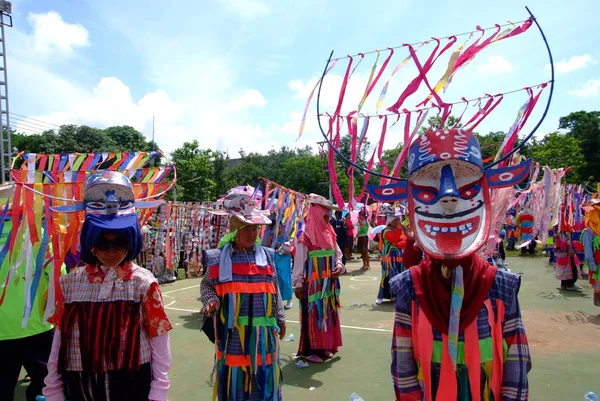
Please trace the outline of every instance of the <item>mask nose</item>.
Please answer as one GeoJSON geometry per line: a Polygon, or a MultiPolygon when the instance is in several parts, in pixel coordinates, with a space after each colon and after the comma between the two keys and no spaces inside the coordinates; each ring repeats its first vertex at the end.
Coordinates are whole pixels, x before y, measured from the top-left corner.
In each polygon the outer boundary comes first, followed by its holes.
{"type": "Polygon", "coordinates": [[[448,212],[452,212],[456,208],[459,197],[458,188],[457,188],[455,180],[451,166],[447,165],[442,168],[440,182],[440,198],[439,200],[444,210],[448,212]]]}

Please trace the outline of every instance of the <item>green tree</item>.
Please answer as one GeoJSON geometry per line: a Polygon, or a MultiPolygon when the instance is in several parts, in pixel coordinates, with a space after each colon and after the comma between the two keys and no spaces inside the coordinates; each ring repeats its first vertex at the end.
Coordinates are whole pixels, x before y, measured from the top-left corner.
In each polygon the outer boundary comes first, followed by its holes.
{"type": "Polygon", "coordinates": [[[131,152],[149,150],[149,142],[147,142],[145,136],[134,128],[130,126],[113,126],[103,130],[104,134],[110,139],[115,146],[112,151],[119,152],[131,152]]]}
{"type": "Polygon", "coordinates": [[[424,134],[430,129],[447,129],[455,127],[456,128],[462,128],[464,124],[458,123],[458,118],[454,116],[450,115],[441,127],[442,119],[440,116],[433,116],[427,119],[427,124],[422,126],[419,131],[420,135],[424,134]]]}
{"type": "Polygon", "coordinates": [[[213,198],[216,199],[225,194],[227,190],[233,187],[232,183],[226,173],[227,165],[229,158],[225,156],[223,152],[215,151],[213,157],[213,161],[215,173],[215,192],[213,198]]]}
{"type": "Polygon", "coordinates": [[[19,152],[34,153],[61,153],[61,144],[59,138],[53,130],[50,130],[37,134],[28,135],[16,133],[11,134],[11,146],[19,152]]]}
{"type": "Polygon", "coordinates": [[[214,179],[215,175],[214,161],[215,153],[211,150],[204,150],[200,149],[198,141],[196,140],[190,142],[186,142],[179,148],[172,152],[172,157],[177,169],[177,176],[176,193],[177,201],[194,201],[199,202],[213,200],[215,195],[216,183],[214,179]]]}
{"type": "Polygon", "coordinates": [[[315,193],[328,197],[328,188],[329,178],[323,169],[323,161],[319,156],[305,153],[287,159],[283,164],[281,168],[281,180],[280,184],[297,191],[305,193],[315,193]]]}
{"type": "Polygon", "coordinates": [[[494,132],[490,132],[486,135],[482,135],[477,133],[474,134],[477,138],[479,142],[482,154],[482,159],[484,160],[489,159],[495,157],[503,142],[506,135],[503,131],[498,131],[494,132]]]}
{"type": "Polygon", "coordinates": [[[572,172],[566,175],[567,181],[574,183],[582,183],[581,171],[585,171],[587,165],[586,160],[581,151],[581,146],[580,141],[572,137],[566,136],[555,132],[547,135],[532,148],[530,155],[534,160],[543,166],[546,165],[552,168],[563,168],[572,167],[572,172]]]}
{"type": "Polygon", "coordinates": [[[559,119],[559,130],[566,130],[566,136],[578,140],[580,144],[580,151],[583,156],[586,163],[578,173],[581,179],[590,184],[596,183],[600,181],[600,111],[594,111],[590,112],[582,111],[577,111],[559,119]]]}
{"type": "Polygon", "coordinates": [[[82,126],[68,125],[62,125],[58,132],[58,138],[62,153],[72,153],[105,152],[114,151],[116,145],[102,130],[83,125],[82,126]]]}

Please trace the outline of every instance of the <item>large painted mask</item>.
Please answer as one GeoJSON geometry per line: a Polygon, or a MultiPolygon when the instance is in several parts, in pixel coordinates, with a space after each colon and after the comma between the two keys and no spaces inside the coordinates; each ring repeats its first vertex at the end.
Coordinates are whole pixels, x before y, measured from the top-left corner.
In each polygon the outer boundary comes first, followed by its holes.
{"type": "Polygon", "coordinates": [[[480,146],[475,136],[469,132],[456,129],[428,131],[409,148],[408,165],[408,180],[381,187],[370,187],[369,191],[375,199],[388,202],[408,199],[408,211],[415,233],[415,237],[425,252],[432,258],[445,259],[463,258],[476,252],[487,241],[490,231],[491,213],[490,188],[498,188],[516,185],[528,176],[531,160],[515,166],[484,170],[480,146]]]}
{"type": "Polygon", "coordinates": [[[83,201],[72,205],[52,207],[53,210],[61,212],[75,212],[85,210],[86,216],[93,215],[112,217],[117,216],[132,215],[136,215],[136,208],[148,208],[155,207],[161,204],[163,200],[153,201],[136,201],[132,183],[128,177],[119,172],[115,171],[104,170],[93,173],[86,179],[83,189],[83,201]]]}

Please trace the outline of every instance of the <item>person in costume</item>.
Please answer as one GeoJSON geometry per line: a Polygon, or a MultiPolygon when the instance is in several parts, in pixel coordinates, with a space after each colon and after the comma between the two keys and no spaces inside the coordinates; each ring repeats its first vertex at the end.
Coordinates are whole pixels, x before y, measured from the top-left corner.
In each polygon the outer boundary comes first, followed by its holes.
{"type": "Polygon", "coordinates": [[[586,210],[585,219],[585,228],[582,235],[585,255],[585,261],[588,265],[589,281],[592,286],[594,291],[593,300],[595,306],[600,306],[600,275],[598,267],[600,266],[600,199],[592,199],[584,209],[586,210]]]}
{"type": "Polygon", "coordinates": [[[557,225],[548,230],[548,236],[546,244],[546,251],[549,256],[549,260],[548,263],[552,266],[555,262],[555,256],[554,252],[555,242],[555,237],[557,234],[557,230],[558,226],[557,225]]]}
{"type": "Polygon", "coordinates": [[[397,400],[460,400],[528,400],[527,374],[532,366],[517,296],[520,285],[520,275],[498,270],[475,253],[488,241],[491,223],[491,197],[489,188],[512,186],[526,178],[529,172],[530,160],[515,166],[484,170],[479,143],[472,133],[455,129],[428,132],[410,146],[408,160],[408,180],[385,187],[384,195],[396,190],[396,201],[408,197],[409,212],[416,238],[426,255],[421,262],[393,278],[390,283],[392,293],[396,296],[391,371],[397,400]]]}
{"type": "Polygon", "coordinates": [[[382,269],[382,276],[376,301],[376,305],[381,305],[384,299],[394,299],[390,292],[389,281],[404,270],[403,259],[403,254],[407,239],[404,233],[401,221],[404,216],[400,213],[395,213],[387,215],[387,226],[382,233],[383,245],[381,261],[382,269]]]}
{"type": "Polygon", "coordinates": [[[220,241],[219,248],[206,251],[207,271],[201,283],[201,298],[204,314],[214,314],[214,335],[216,343],[215,368],[216,379],[214,385],[213,400],[226,401],[230,400],[245,401],[263,400],[268,401],[278,401],[282,399],[282,379],[279,352],[279,339],[283,338],[286,332],[285,312],[279,289],[273,249],[260,246],[257,241],[261,226],[271,224],[271,220],[257,208],[256,201],[246,194],[233,193],[225,198],[222,209],[210,211],[216,214],[229,214],[229,232],[220,241]]]}
{"type": "Polygon", "coordinates": [[[423,257],[423,253],[421,249],[415,239],[414,230],[408,216],[402,224],[404,233],[406,237],[406,245],[404,249],[402,257],[403,261],[404,269],[406,269],[419,264],[423,257]]]}
{"type": "Polygon", "coordinates": [[[114,171],[103,171],[90,175],[84,184],[83,204],[72,208],[55,208],[59,211],[73,211],[85,209],[86,216],[80,236],[81,258],[87,265],[78,268],[60,279],[62,298],[58,299],[52,321],[56,327],[43,393],[48,401],[145,401],[149,400],[166,401],[170,382],[168,376],[171,360],[168,331],[173,328],[166,315],[159,286],[152,273],[132,262],[138,255],[142,247],[142,237],[135,208],[156,206],[157,202],[135,202],[132,184],[126,176],[114,171]]]}
{"type": "Polygon", "coordinates": [[[286,225],[285,219],[281,221],[279,231],[275,227],[277,216],[275,213],[271,213],[269,217],[272,223],[264,228],[263,236],[265,245],[271,245],[275,250],[274,257],[274,261],[277,273],[279,289],[282,299],[285,302],[284,309],[291,309],[293,305],[293,292],[291,280],[292,264],[292,255],[293,247],[290,242],[288,237],[283,234],[283,229],[286,225]],[[276,241],[273,240],[276,234],[279,234],[276,241]]]}
{"type": "Polygon", "coordinates": [[[345,257],[348,262],[353,259],[354,242],[356,235],[356,229],[354,224],[352,218],[350,211],[344,217],[347,229],[347,242],[345,252],[345,257]]]}
{"type": "Polygon", "coordinates": [[[555,274],[555,278],[561,281],[561,290],[574,291],[582,290],[580,286],[576,285],[577,280],[581,278],[580,262],[576,255],[576,253],[571,240],[572,236],[572,232],[568,231],[559,233],[555,241],[555,250],[554,248],[555,260],[554,266],[555,274]]]}
{"type": "Polygon", "coordinates": [[[535,241],[533,233],[534,227],[534,217],[529,208],[524,206],[521,211],[519,215],[517,216],[516,221],[520,229],[521,238],[520,239],[521,243],[528,242],[526,246],[521,247],[521,255],[525,255],[528,252],[531,256],[535,254],[536,241],[535,241]]]}
{"type": "Polygon", "coordinates": [[[345,268],[342,262],[342,251],[336,242],[335,232],[329,222],[330,210],[337,210],[330,202],[320,195],[310,194],[306,199],[311,205],[307,214],[303,233],[296,239],[294,264],[292,280],[296,297],[300,300],[301,319],[300,324],[301,333],[297,355],[313,363],[321,363],[325,359],[331,359],[342,344],[342,337],[339,316],[340,300],[339,302],[340,286],[339,275],[345,273],[345,268]]]}
{"type": "MultiPolygon", "coordinates": [[[[331,223],[334,228],[337,243],[340,249],[345,252],[347,246],[348,240],[348,232],[346,222],[342,215],[342,210],[337,210],[334,214],[334,218],[331,219],[331,223]]],[[[347,260],[344,252],[342,256],[342,261],[345,266],[347,260]]]]}
{"type": "Polygon", "coordinates": [[[293,247],[289,241],[283,242],[283,237],[281,237],[277,244],[279,245],[274,255],[274,262],[276,267],[278,280],[279,289],[282,299],[285,302],[284,309],[291,309],[293,305],[292,271],[292,255],[293,247]]]}
{"type": "MultiPolygon", "coordinates": [[[[26,370],[29,377],[29,383],[25,392],[27,401],[35,401],[36,396],[41,394],[47,372],[47,364],[51,351],[54,331],[53,326],[44,319],[44,311],[46,300],[45,295],[50,285],[52,264],[47,264],[41,272],[39,284],[34,301],[31,308],[31,314],[23,327],[24,313],[26,309],[26,292],[27,260],[42,252],[44,266],[51,256],[46,249],[40,249],[43,241],[38,241],[31,249],[29,255],[25,254],[26,249],[19,236],[12,249],[13,253],[11,260],[7,254],[2,262],[0,272],[0,282],[2,286],[0,290],[0,324],[0,401],[12,401],[22,367],[26,370]]],[[[1,243],[5,251],[9,251],[11,231],[18,228],[13,226],[12,216],[7,215],[5,219],[0,218],[1,243]]],[[[35,269],[35,260],[32,265],[35,269]]]]}
{"type": "Polygon", "coordinates": [[[369,241],[369,230],[370,226],[368,222],[367,217],[366,210],[364,209],[359,212],[358,220],[357,243],[358,252],[361,254],[361,258],[363,262],[362,270],[370,270],[369,241]]]}
{"type": "Polygon", "coordinates": [[[507,245],[506,250],[515,250],[515,248],[517,237],[517,230],[516,219],[512,211],[506,213],[506,218],[504,228],[507,234],[507,245]]]}
{"type": "MultiPolygon", "coordinates": [[[[582,278],[587,278],[587,273],[584,269],[583,261],[585,260],[584,246],[582,240],[583,230],[585,227],[583,220],[580,222],[575,222],[573,226],[573,231],[571,237],[571,243],[576,256],[578,261],[580,261],[580,266],[581,274],[582,278]]],[[[582,215],[583,218],[583,212],[582,215]]]]}

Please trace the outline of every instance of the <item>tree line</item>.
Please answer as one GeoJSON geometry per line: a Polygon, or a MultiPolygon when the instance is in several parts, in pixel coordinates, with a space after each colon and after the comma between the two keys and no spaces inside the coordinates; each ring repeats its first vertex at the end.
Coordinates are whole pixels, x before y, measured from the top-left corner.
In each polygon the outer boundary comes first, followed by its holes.
{"type": "MultiPolygon", "coordinates": [[[[193,140],[172,151],[171,156],[177,168],[177,201],[204,201],[213,200],[224,194],[229,188],[240,185],[256,185],[263,177],[300,192],[308,193],[312,192],[327,196],[329,191],[329,176],[327,158],[320,154],[319,149],[310,147],[292,149],[286,146],[262,154],[240,150],[240,158],[232,159],[222,152],[203,148],[197,140],[193,140]]],[[[567,176],[567,182],[586,184],[594,188],[600,180],[600,111],[578,111],[561,118],[556,131],[549,133],[540,139],[533,139],[520,150],[522,154],[552,168],[571,167],[571,171],[567,176]]],[[[12,133],[13,152],[22,151],[29,153],[78,153],[135,151],[149,151],[158,149],[156,144],[147,140],[143,134],[129,126],[118,126],[101,129],[85,126],[63,125],[57,131],[51,130],[31,135],[12,133]]],[[[486,134],[476,134],[480,142],[484,159],[493,157],[497,152],[505,136],[505,132],[499,131],[486,134]]],[[[348,166],[337,156],[335,163],[339,186],[345,198],[348,194],[348,166]]],[[[402,149],[400,144],[383,152],[382,159],[390,169],[402,149]]],[[[357,164],[366,167],[370,145],[366,142],[357,159],[357,164]]],[[[341,138],[340,152],[350,159],[350,137],[341,138]]],[[[360,170],[354,170],[356,195],[361,191],[364,175],[360,170]]],[[[444,126],[453,126],[457,121],[451,116],[444,126]]],[[[433,118],[428,121],[429,125],[439,125],[439,121],[433,118]]],[[[371,177],[370,182],[375,184],[380,180],[376,177],[371,177]]],[[[375,170],[381,172],[382,166],[375,164],[375,170]]]]}

